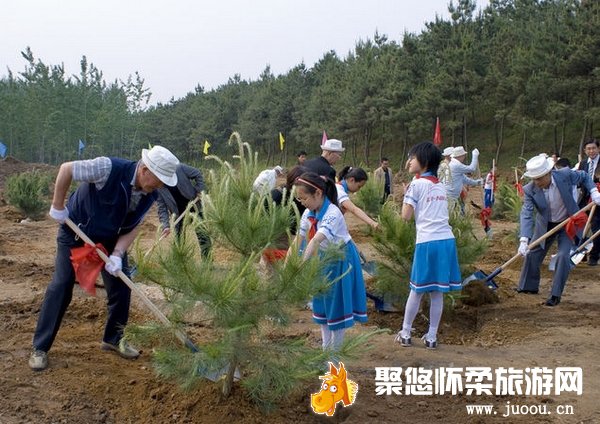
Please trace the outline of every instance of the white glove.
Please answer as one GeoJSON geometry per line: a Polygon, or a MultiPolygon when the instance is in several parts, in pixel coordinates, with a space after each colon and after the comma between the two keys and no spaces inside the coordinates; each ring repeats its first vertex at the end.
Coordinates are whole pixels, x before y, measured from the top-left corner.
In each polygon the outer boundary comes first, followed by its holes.
{"type": "Polygon", "coordinates": [[[528,244],[528,238],[526,237],[521,237],[520,240],[520,244],[518,249],[518,253],[524,257],[529,253],[528,244]]]}
{"type": "Polygon", "coordinates": [[[480,153],[478,149],[476,147],[474,150],[473,148],[472,155],[474,157],[478,157],[480,153]]]}
{"type": "Polygon", "coordinates": [[[483,180],[484,179],[480,178],[476,180],[475,180],[478,185],[483,185],[483,180]]]}
{"type": "Polygon", "coordinates": [[[69,211],[67,207],[66,206],[61,210],[57,209],[52,206],[51,207],[49,213],[50,216],[56,221],[61,224],[63,224],[69,216],[69,211]]]}
{"type": "Polygon", "coordinates": [[[600,193],[599,193],[597,188],[595,188],[590,192],[592,201],[597,205],[600,205],[600,193]]]}
{"type": "Polygon", "coordinates": [[[109,257],[109,261],[105,266],[105,270],[110,274],[116,277],[117,277],[119,273],[122,269],[122,259],[120,256],[112,255],[109,257]]]}

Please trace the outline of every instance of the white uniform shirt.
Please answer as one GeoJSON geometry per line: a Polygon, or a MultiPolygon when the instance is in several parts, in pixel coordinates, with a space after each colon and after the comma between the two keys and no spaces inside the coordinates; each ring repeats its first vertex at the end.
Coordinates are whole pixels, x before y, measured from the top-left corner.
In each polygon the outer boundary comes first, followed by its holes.
{"type": "Polygon", "coordinates": [[[492,172],[489,172],[486,177],[484,187],[484,189],[490,190],[493,189],[493,184],[494,180],[492,172]]]}
{"type": "MultiPolygon", "coordinates": [[[[348,243],[351,239],[345,220],[339,208],[333,204],[329,204],[323,216],[317,223],[317,233],[321,233],[325,236],[325,240],[321,242],[320,247],[323,249],[332,243],[337,244],[344,243],[348,243]]],[[[310,211],[306,209],[301,218],[299,229],[299,233],[300,237],[308,238],[307,237],[311,224],[308,218],[310,211]]]]}
{"type": "Polygon", "coordinates": [[[340,206],[345,202],[349,200],[349,195],[342,185],[340,184],[336,184],[337,193],[338,199],[338,205],[340,205],[340,206]]]}
{"type": "Polygon", "coordinates": [[[451,228],[448,222],[449,217],[448,210],[448,204],[445,187],[440,183],[435,183],[424,177],[413,179],[406,191],[404,198],[404,202],[413,206],[414,210],[417,236],[416,243],[423,243],[438,240],[443,240],[454,238],[451,228]]]}

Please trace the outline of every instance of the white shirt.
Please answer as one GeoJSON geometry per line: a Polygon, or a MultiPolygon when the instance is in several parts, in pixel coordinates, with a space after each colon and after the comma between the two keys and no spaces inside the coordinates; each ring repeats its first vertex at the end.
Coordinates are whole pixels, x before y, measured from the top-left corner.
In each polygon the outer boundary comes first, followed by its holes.
{"type": "Polygon", "coordinates": [[[414,210],[417,235],[416,240],[416,244],[421,243],[438,240],[443,240],[454,238],[451,228],[448,222],[449,217],[448,210],[448,204],[445,187],[440,183],[434,183],[426,178],[422,177],[423,178],[413,179],[406,191],[404,198],[404,202],[413,206],[414,210]]]}
{"type": "Polygon", "coordinates": [[[563,201],[553,176],[552,175],[550,186],[546,189],[542,189],[549,209],[549,221],[554,223],[561,222],[566,219],[568,215],[566,207],[563,201]]]}
{"type": "Polygon", "coordinates": [[[486,176],[484,188],[485,189],[489,190],[493,189],[493,184],[494,180],[492,172],[489,172],[486,176]]]}
{"type": "Polygon", "coordinates": [[[453,157],[449,165],[451,173],[451,181],[446,186],[447,196],[453,199],[458,199],[462,190],[464,185],[469,185],[473,186],[478,185],[476,181],[466,176],[465,174],[475,172],[478,164],[478,157],[474,156],[468,167],[453,157]]]}
{"type": "Polygon", "coordinates": [[[275,187],[276,183],[277,173],[274,169],[268,169],[261,172],[257,177],[253,183],[253,190],[258,193],[263,194],[267,194],[271,192],[275,187]]]}
{"type": "MultiPolygon", "coordinates": [[[[321,220],[317,221],[317,233],[321,233],[325,236],[325,240],[320,243],[320,248],[324,249],[331,243],[337,244],[344,243],[348,243],[351,239],[345,220],[340,210],[337,206],[330,204],[328,207],[321,220]]],[[[301,218],[298,234],[302,237],[306,238],[308,234],[311,224],[308,218],[310,211],[306,209],[301,218]]]]}
{"type": "Polygon", "coordinates": [[[349,195],[341,184],[336,184],[337,193],[338,199],[338,205],[340,205],[340,206],[345,202],[349,200],[349,195]]]}

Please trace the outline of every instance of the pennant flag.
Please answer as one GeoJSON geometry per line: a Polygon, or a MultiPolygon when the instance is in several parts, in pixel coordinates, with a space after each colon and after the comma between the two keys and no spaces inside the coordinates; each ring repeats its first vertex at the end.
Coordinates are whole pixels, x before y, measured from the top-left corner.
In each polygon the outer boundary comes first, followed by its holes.
{"type": "Polygon", "coordinates": [[[280,150],[283,150],[284,148],[285,139],[284,138],[281,132],[279,132],[279,138],[280,150]]]}
{"type": "Polygon", "coordinates": [[[322,145],[324,145],[328,138],[326,133],[324,129],[323,131],[322,139],[321,144],[322,145]]]}
{"type": "Polygon", "coordinates": [[[6,144],[5,146],[0,140],[0,155],[3,159],[6,156],[7,148],[6,144]]]}
{"type": "Polygon", "coordinates": [[[75,273],[76,279],[79,283],[81,288],[93,296],[96,294],[95,287],[96,280],[101,271],[104,266],[104,262],[97,253],[97,248],[107,255],[109,254],[102,244],[99,243],[94,246],[86,244],[81,247],[72,248],[70,257],[75,273]]]}
{"type": "Polygon", "coordinates": [[[85,146],[84,142],[80,139],[79,141],[78,148],[78,155],[80,156],[82,152],[85,147],[85,146]]]}
{"type": "Polygon", "coordinates": [[[433,142],[436,146],[440,146],[442,143],[441,130],[440,125],[440,121],[438,116],[436,119],[436,124],[434,133],[433,142]]]}
{"type": "Polygon", "coordinates": [[[210,149],[211,145],[208,141],[209,140],[205,140],[204,143],[203,151],[204,155],[208,155],[209,147],[210,149]]]}

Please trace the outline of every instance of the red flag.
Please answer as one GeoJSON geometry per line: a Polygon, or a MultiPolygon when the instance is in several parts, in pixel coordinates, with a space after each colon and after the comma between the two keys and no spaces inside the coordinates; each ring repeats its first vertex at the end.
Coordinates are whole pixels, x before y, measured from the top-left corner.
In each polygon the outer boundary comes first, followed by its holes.
{"type": "Polygon", "coordinates": [[[571,217],[565,227],[565,231],[568,237],[573,241],[575,236],[578,231],[583,230],[587,222],[587,215],[585,212],[581,212],[571,217]]]}
{"type": "Polygon", "coordinates": [[[324,129],[323,131],[322,139],[321,144],[322,145],[324,145],[328,138],[326,133],[324,129]]]}
{"type": "Polygon", "coordinates": [[[484,229],[488,229],[491,227],[491,223],[490,218],[492,214],[492,210],[490,207],[486,207],[480,211],[480,218],[482,225],[484,229]]]}
{"type": "Polygon", "coordinates": [[[107,256],[108,253],[102,244],[99,243],[94,246],[87,244],[81,247],[72,248],[70,258],[75,272],[76,278],[82,289],[94,296],[96,295],[95,286],[96,280],[104,265],[104,261],[99,256],[96,250],[97,248],[104,252],[107,256]]]}
{"type": "Polygon", "coordinates": [[[436,119],[436,124],[434,133],[433,142],[436,146],[440,146],[442,143],[442,138],[441,134],[440,121],[438,116],[436,119]]]}

